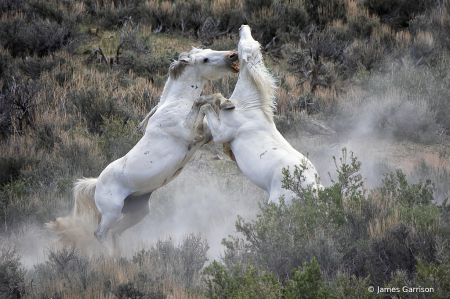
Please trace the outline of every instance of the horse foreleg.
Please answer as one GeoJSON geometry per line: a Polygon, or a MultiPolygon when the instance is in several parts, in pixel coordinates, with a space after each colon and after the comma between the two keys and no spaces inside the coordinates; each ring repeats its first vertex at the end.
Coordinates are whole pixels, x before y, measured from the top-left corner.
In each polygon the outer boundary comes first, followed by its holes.
{"type": "MultiPolygon", "coordinates": [[[[189,129],[193,128],[195,132],[194,145],[205,140],[205,133],[203,121],[204,113],[200,112],[201,107],[206,104],[211,104],[220,105],[221,100],[225,98],[219,93],[207,96],[202,96],[196,99],[184,123],[184,126],[189,129]]],[[[208,137],[206,142],[209,142],[211,140],[210,131],[207,137],[208,137]]]]}
{"type": "Polygon", "coordinates": [[[211,105],[207,104],[200,109],[200,113],[205,114],[208,122],[208,126],[211,131],[213,138],[214,142],[224,143],[225,142],[229,142],[233,139],[234,135],[234,129],[229,127],[223,123],[211,105]]]}

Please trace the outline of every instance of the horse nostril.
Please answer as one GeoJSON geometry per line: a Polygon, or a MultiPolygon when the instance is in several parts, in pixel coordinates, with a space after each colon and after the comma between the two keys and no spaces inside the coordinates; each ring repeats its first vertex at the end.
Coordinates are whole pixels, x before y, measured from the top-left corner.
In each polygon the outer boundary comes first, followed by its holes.
{"type": "Polygon", "coordinates": [[[236,56],[236,53],[233,53],[228,57],[233,58],[236,56]]]}

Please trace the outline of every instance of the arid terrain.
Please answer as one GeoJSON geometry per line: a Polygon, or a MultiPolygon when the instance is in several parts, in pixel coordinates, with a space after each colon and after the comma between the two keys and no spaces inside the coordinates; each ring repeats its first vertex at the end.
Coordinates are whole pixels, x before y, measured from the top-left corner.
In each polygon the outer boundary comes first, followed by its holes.
{"type": "MultiPolygon", "coordinates": [[[[134,1],[115,0],[0,0],[0,298],[448,298],[450,294],[450,210],[445,199],[450,198],[450,1],[432,0],[316,0],[214,0],[134,1]],[[112,255],[93,237],[93,228],[73,217],[73,184],[80,177],[97,177],[108,164],[126,154],[142,136],[136,125],[159,101],[171,62],[200,44],[215,50],[237,50],[240,24],[249,24],[254,38],[260,42],[266,67],[277,80],[275,124],[295,149],[308,156],[317,169],[324,189],[318,192],[297,188],[303,177],[291,169],[282,182],[299,196],[291,205],[267,203],[268,195],[250,182],[222,151],[222,144],[203,145],[175,180],[155,191],[150,198],[150,215],[119,238],[119,248],[112,255]],[[428,292],[371,293],[368,288],[406,286],[427,288],[428,292]],[[66,228],[48,229],[54,219],[64,216],[66,228]]],[[[237,74],[208,83],[202,94],[220,93],[229,98],[238,78],[237,74]]]]}

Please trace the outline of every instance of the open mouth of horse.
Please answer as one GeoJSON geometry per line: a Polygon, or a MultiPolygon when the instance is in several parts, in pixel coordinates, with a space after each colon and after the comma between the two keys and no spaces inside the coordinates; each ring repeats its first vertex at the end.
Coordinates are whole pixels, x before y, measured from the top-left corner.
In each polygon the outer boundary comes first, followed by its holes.
{"type": "Polygon", "coordinates": [[[240,68],[239,70],[239,60],[237,60],[231,63],[231,67],[237,72],[239,72],[240,68]]]}

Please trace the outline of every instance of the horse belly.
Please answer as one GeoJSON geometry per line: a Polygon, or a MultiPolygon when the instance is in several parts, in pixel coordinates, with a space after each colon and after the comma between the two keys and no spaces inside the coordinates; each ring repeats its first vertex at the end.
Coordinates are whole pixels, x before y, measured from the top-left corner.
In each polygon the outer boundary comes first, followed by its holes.
{"type": "Polygon", "coordinates": [[[136,147],[123,158],[124,162],[120,174],[121,180],[129,183],[131,189],[136,193],[151,192],[173,180],[181,171],[183,167],[190,159],[195,151],[185,142],[166,142],[163,147],[159,146],[151,142],[145,146],[136,147]]]}
{"type": "Polygon", "coordinates": [[[303,162],[295,155],[286,149],[284,145],[278,142],[269,136],[259,135],[254,134],[251,138],[240,138],[236,139],[231,143],[231,147],[239,167],[246,177],[255,184],[268,192],[273,188],[274,178],[278,179],[281,186],[282,174],[282,169],[288,167],[293,170],[293,165],[298,165],[303,162]]]}
{"type": "Polygon", "coordinates": [[[231,144],[231,149],[235,157],[237,164],[246,177],[253,183],[259,187],[269,192],[273,171],[272,161],[270,161],[266,158],[270,155],[265,146],[257,143],[247,142],[249,140],[234,140],[231,144]]]}

